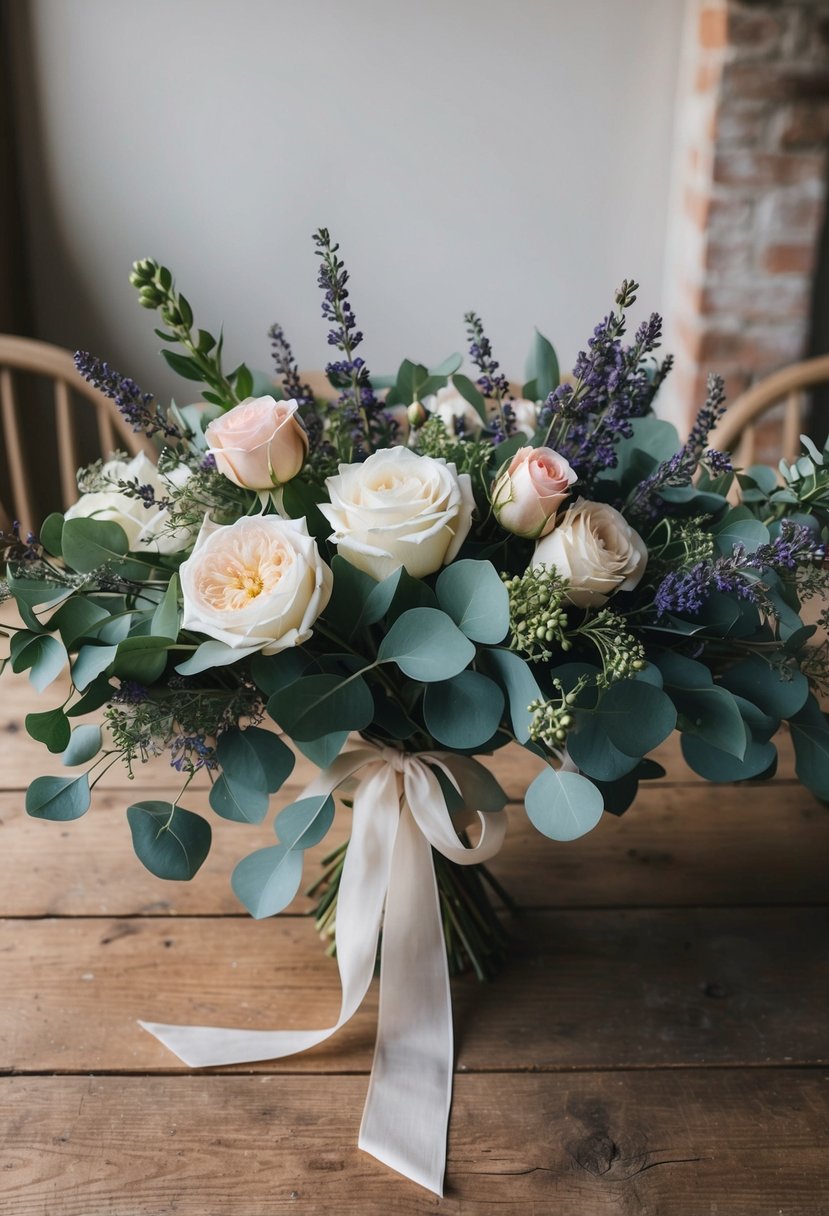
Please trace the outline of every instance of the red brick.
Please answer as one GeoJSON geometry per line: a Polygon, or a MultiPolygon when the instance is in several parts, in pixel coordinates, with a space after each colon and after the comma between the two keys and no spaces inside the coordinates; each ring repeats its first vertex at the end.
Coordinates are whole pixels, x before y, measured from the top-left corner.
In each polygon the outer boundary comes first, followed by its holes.
{"type": "Polygon", "coordinates": [[[698,37],[699,44],[706,49],[714,49],[727,46],[728,36],[728,23],[727,12],[723,4],[716,7],[707,7],[702,9],[699,16],[698,37]]]}
{"type": "Polygon", "coordinates": [[[764,104],[755,102],[743,103],[732,101],[721,106],[715,116],[713,137],[720,148],[750,148],[761,143],[764,139],[769,122],[768,109],[764,104]]]}
{"type": "Polygon", "coordinates": [[[697,64],[696,69],[694,86],[697,93],[705,94],[714,92],[719,86],[722,73],[722,69],[719,61],[705,60],[697,64]]]}
{"type": "Polygon", "coordinates": [[[727,273],[732,274],[747,270],[751,265],[752,246],[749,241],[742,240],[712,240],[708,242],[705,252],[705,267],[717,273],[727,273]]]}
{"type": "Polygon", "coordinates": [[[730,62],[724,65],[722,72],[722,85],[724,96],[773,101],[792,98],[795,91],[791,77],[775,65],[764,62],[730,62]]]}
{"type": "Polygon", "coordinates": [[[786,191],[773,198],[770,210],[769,225],[775,230],[794,231],[801,232],[805,237],[814,238],[822,222],[824,211],[822,198],[800,192],[786,191]]]}
{"type": "Polygon", "coordinates": [[[778,45],[783,31],[780,22],[768,13],[742,11],[732,6],[728,18],[728,44],[743,51],[747,50],[757,52],[772,50],[778,45]]]}
{"type": "Polygon", "coordinates": [[[718,184],[758,188],[807,182],[823,182],[825,167],[825,156],[821,153],[762,153],[743,150],[721,151],[714,159],[713,178],[718,184]]]}
{"type": "Polygon", "coordinates": [[[804,103],[792,106],[786,117],[784,125],[780,133],[780,144],[785,148],[793,147],[822,146],[829,140],[829,105],[825,102],[812,104],[804,103]]]}
{"type": "Polygon", "coordinates": [[[684,209],[686,214],[700,230],[705,230],[708,225],[711,202],[710,197],[695,190],[688,185],[684,192],[684,209]]]}
{"type": "Polygon", "coordinates": [[[765,250],[763,257],[763,267],[773,274],[791,274],[812,275],[816,258],[816,251],[815,242],[810,243],[779,243],[771,245],[765,250]]]}

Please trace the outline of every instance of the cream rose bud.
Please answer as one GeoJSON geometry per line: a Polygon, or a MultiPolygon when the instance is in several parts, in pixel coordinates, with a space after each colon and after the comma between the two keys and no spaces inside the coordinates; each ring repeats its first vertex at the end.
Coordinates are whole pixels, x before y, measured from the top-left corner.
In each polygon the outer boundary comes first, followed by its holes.
{"type": "Polygon", "coordinates": [[[493,510],[501,526],[511,533],[529,539],[541,537],[553,529],[557,510],[568,494],[570,487],[577,479],[577,475],[566,460],[550,448],[534,448],[526,446],[519,449],[510,462],[498,475],[492,493],[493,510]]]}
{"type": "Polygon", "coordinates": [[[313,633],[312,627],[330,599],[333,578],[303,520],[288,520],[274,515],[245,517],[226,527],[205,519],[192,554],[180,567],[179,574],[184,605],[183,628],[200,632],[233,648],[259,647],[267,655],[304,643],[313,633]]]}
{"type": "Polygon", "coordinates": [[[453,436],[460,433],[473,438],[479,436],[483,428],[483,421],[475,408],[462,395],[452,382],[442,388],[433,396],[426,399],[423,403],[430,413],[440,418],[449,434],[453,436]]]}
{"type": "Polygon", "coordinates": [[[215,459],[218,470],[240,487],[253,490],[269,490],[288,482],[300,472],[308,452],[308,437],[297,416],[298,406],[296,400],[278,401],[268,395],[260,398],[250,397],[210,422],[205,430],[206,442],[215,459]]]}
{"type": "Polygon", "coordinates": [[[516,398],[506,402],[512,409],[515,431],[522,433],[530,440],[534,437],[538,424],[538,406],[528,399],[516,398]]]}
{"type": "Polygon", "coordinates": [[[380,581],[402,566],[415,578],[432,573],[453,559],[470,530],[474,501],[469,474],[458,474],[454,465],[441,460],[417,454],[405,447],[397,446],[372,453],[364,463],[340,465],[338,475],[326,479],[330,502],[319,507],[334,530],[331,538],[343,558],[380,581]]]}
{"type": "Polygon", "coordinates": [[[580,498],[564,513],[555,529],[537,543],[532,565],[552,567],[569,583],[567,599],[578,607],[602,606],[614,592],[632,590],[637,586],[645,571],[648,555],[644,541],[617,510],[610,506],[580,498]]]}
{"type": "Polygon", "coordinates": [[[169,529],[170,515],[166,507],[158,505],[170,498],[174,490],[181,487],[190,475],[190,469],[182,464],[162,474],[152,461],[143,451],[128,461],[112,460],[103,463],[100,482],[110,484],[112,488],[85,493],[65,513],[65,519],[89,518],[114,522],[120,525],[126,534],[130,550],[137,552],[148,550],[162,554],[176,553],[188,547],[192,540],[192,532],[188,529],[169,529]],[[117,487],[120,481],[150,487],[155,503],[148,507],[143,499],[120,492],[117,487]]]}

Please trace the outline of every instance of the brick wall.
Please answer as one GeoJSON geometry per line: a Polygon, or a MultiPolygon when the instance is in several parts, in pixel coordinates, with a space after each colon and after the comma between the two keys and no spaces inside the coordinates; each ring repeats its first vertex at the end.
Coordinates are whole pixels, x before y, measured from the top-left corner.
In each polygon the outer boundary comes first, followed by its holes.
{"type": "Polygon", "coordinates": [[[674,212],[668,262],[668,320],[677,360],[668,409],[679,425],[686,425],[702,401],[708,370],[723,373],[731,400],[754,380],[805,355],[809,334],[813,277],[823,223],[829,137],[829,0],[690,0],[685,77],[680,87],[674,212]]]}

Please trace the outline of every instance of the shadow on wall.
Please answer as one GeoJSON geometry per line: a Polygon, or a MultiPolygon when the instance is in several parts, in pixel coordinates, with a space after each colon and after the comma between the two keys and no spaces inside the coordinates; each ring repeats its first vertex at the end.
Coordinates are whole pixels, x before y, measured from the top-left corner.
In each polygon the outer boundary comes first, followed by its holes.
{"type": "MultiPolygon", "coordinates": [[[[99,305],[91,286],[73,257],[73,242],[53,201],[54,195],[46,165],[45,148],[47,139],[36,80],[37,60],[33,45],[32,19],[28,4],[3,5],[4,56],[9,62],[9,106],[14,126],[9,140],[16,162],[15,180],[21,218],[23,250],[20,261],[28,278],[28,308],[16,318],[15,331],[73,350],[85,347],[118,365],[123,352],[99,305]],[[72,309],[55,313],[42,296],[51,281],[61,283],[61,297],[72,300],[72,309]]],[[[61,507],[52,394],[45,385],[37,383],[26,392],[22,414],[27,467],[38,471],[35,486],[35,511],[39,518],[61,507]]],[[[86,464],[99,455],[94,418],[89,410],[78,411],[79,456],[86,464]]],[[[0,502],[5,497],[0,481],[0,502]]],[[[0,479],[8,475],[0,467],[0,479]]]]}

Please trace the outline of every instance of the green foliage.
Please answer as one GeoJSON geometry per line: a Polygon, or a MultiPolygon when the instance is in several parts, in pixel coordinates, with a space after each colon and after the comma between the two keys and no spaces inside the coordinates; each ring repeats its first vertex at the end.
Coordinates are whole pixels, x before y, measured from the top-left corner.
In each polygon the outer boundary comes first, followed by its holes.
{"type": "Polygon", "coordinates": [[[531,400],[543,402],[560,383],[560,373],[559,362],[554,348],[548,339],[536,328],[532,347],[526,363],[525,374],[527,382],[523,389],[524,396],[531,400]]]}
{"type": "Polygon", "coordinates": [[[128,539],[122,527],[115,522],[86,518],[75,518],[65,522],[62,535],[63,556],[68,566],[81,573],[90,573],[109,563],[121,565],[129,549],[128,539]]]}
{"type": "Polygon", "coordinates": [[[380,663],[395,662],[402,672],[412,679],[428,683],[452,678],[469,665],[475,653],[475,648],[446,613],[425,606],[404,612],[393,624],[381,642],[378,653],[380,663]]]}
{"type": "Polygon", "coordinates": [[[436,592],[440,608],[449,615],[462,632],[473,642],[496,644],[505,638],[510,622],[510,604],[508,592],[493,565],[489,561],[475,560],[461,560],[453,563],[443,569],[437,579],[436,592]]]}
{"type": "Polygon", "coordinates": [[[319,842],[327,832],[333,820],[334,804],[330,795],[303,799],[283,809],[275,821],[275,828],[281,844],[258,850],[241,861],[232,874],[232,884],[235,894],[254,918],[259,919],[276,914],[284,909],[296,895],[301,880],[303,865],[303,851],[319,842]]]}
{"type": "Polygon", "coordinates": [[[42,691],[58,677],[66,665],[68,658],[65,647],[54,636],[20,631],[13,636],[10,643],[11,669],[17,673],[29,670],[29,679],[38,692],[42,691]]]}
{"type": "Polygon", "coordinates": [[[25,801],[26,810],[30,817],[55,821],[70,821],[81,817],[89,809],[91,798],[88,776],[84,773],[74,777],[61,777],[45,776],[36,778],[27,789],[25,801]]]}
{"type": "Polygon", "coordinates": [[[63,766],[72,767],[87,763],[91,760],[100,752],[102,745],[102,730],[97,724],[83,724],[74,728],[69,741],[62,755],[63,766]]]}
{"type": "Polygon", "coordinates": [[[46,746],[51,753],[62,753],[69,742],[71,731],[70,724],[62,706],[51,710],[27,714],[25,720],[25,727],[29,735],[46,746]]]}
{"type": "Polygon", "coordinates": [[[221,735],[216,746],[216,757],[222,771],[211,787],[209,799],[211,808],[222,817],[240,822],[260,823],[268,811],[270,795],[278,791],[293,771],[295,760],[293,753],[274,733],[255,727],[250,727],[244,730],[232,727],[221,735]]]}
{"type": "Polygon", "coordinates": [[[201,816],[169,802],[152,800],[133,804],[127,808],[127,817],[132,836],[133,847],[139,859],[150,872],[160,879],[183,881],[193,879],[209,853],[212,837],[211,825],[201,816]]]}
{"type": "Polygon", "coordinates": [[[595,784],[580,774],[545,767],[529,786],[525,796],[525,806],[529,819],[540,832],[554,840],[567,841],[577,839],[593,829],[601,818],[603,810],[603,797],[595,784]]]}
{"type": "Polygon", "coordinates": [[[268,713],[295,741],[308,741],[336,732],[361,730],[368,726],[374,716],[374,705],[370,690],[365,680],[359,675],[344,679],[342,675],[322,674],[302,677],[273,695],[268,702],[268,713]]]}
{"type": "Polygon", "coordinates": [[[486,744],[498,730],[504,708],[504,695],[498,685],[486,676],[475,671],[465,670],[449,680],[429,684],[425,690],[423,702],[423,716],[427,729],[434,739],[448,747],[460,750],[471,750],[486,744]]]}
{"type": "Polygon", "coordinates": [[[497,680],[506,694],[513,733],[519,743],[526,743],[530,737],[530,726],[533,716],[529,708],[532,703],[542,699],[542,693],[529,665],[515,653],[509,650],[496,648],[482,651],[481,658],[482,664],[497,680]]]}
{"type": "Polygon", "coordinates": [[[790,721],[796,760],[796,772],[798,779],[822,801],[829,802],[829,723],[814,697],[810,695],[806,703],[790,721]]]}

